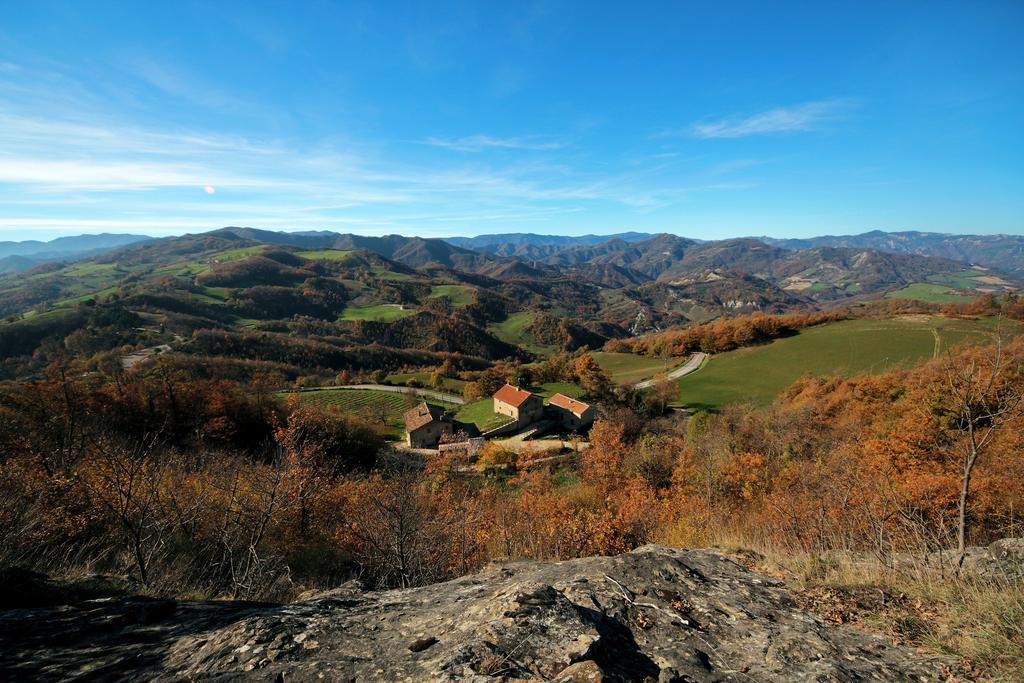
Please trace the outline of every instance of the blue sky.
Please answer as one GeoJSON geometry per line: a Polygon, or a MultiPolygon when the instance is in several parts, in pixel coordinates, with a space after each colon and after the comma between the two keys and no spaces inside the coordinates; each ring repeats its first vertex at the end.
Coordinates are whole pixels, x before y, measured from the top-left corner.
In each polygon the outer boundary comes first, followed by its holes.
{"type": "Polygon", "coordinates": [[[517,231],[566,234],[661,230],[706,239],[743,235],[802,236],[902,229],[980,233],[1024,231],[1024,2],[522,2],[410,3],[60,2],[0,0],[0,241],[103,231],[168,235],[233,225],[433,236],[517,231]]]}

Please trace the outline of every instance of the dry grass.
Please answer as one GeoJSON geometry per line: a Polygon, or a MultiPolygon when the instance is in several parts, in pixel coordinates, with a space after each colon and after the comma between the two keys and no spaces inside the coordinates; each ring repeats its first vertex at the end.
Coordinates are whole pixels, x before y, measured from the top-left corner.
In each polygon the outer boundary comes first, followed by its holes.
{"type": "Polygon", "coordinates": [[[856,553],[809,554],[765,546],[722,542],[715,545],[735,560],[755,570],[785,579],[803,606],[833,625],[850,624],[882,633],[898,644],[917,648],[955,661],[950,671],[952,680],[1024,681],[1024,585],[1020,581],[983,579],[967,574],[960,576],[907,562],[894,569],[868,555],[856,553]]]}

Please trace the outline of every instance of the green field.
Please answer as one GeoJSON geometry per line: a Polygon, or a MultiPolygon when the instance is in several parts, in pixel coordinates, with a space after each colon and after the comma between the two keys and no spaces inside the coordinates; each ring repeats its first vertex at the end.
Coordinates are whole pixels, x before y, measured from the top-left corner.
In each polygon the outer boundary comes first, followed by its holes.
{"type": "Polygon", "coordinates": [[[108,277],[116,274],[117,268],[116,264],[106,263],[100,263],[85,262],[69,266],[63,270],[63,274],[75,278],[82,278],[92,275],[108,277]]]}
{"type": "Polygon", "coordinates": [[[885,298],[896,299],[909,299],[927,302],[971,302],[975,297],[956,293],[952,288],[941,284],[929,283],[914,283],[900,290],[887,293],[885,298]]]}
{"type": "Polygon", "coordinates": [[[452,305],[456,307],[461,307],[473,303],[474,299],[474,288],[466,285],[448,284],[432,286],[431,291],[430,298],[435,298],[443,296],[447,296],[450,300],[452,305]]]}
{"type": "Polygon", "coordinates": [[[556,346],[535,344],[534,337],[525,330],[534,321],[536,313],[532,311],[524,311],[510,315],[504,321],[488,326],[487,331],[502,341],[511,344],[521,346],[532,353],[540,356],[552,354],[556,351],[556,346]]]}
{"type": "MultiPolygon", "coordinates": [[[[386,423],[381,425],[392,438],[401,438],[404,434],[403,413],[420,402],[425,401],[452,411],[460,406],[428,398],[420,397],[408,394],[362,389],[325,389],[301,392],[297,394],[303,402],[307,402],[323,407],[334,406],[347,413],[358,415],[380,425],[380,418],[384,417],[386,423]]],[[[285,399],[292,394],[284,394],[285,399]]]]}
{"type": "MultiPolygon", "coordinates": [[[[715,409],[730,403],[749,401],[762,404],[768,403],[780,392],[806,373],[816,375],[879,373],[891,368],[910,365],[930,359],[937,353],[964,343],[987,341],[997,325],[995,319],[961,320],[936,316],[920,315],[881,320],[869,319],[844,321],[805,329],[795,336],[775,340],[769,344],[745,348],[715,355],[699,370],[679,380],[681,404],[694,409],[705,408],[715,409]]],[[[1020,332],[1021,326],[1014,322],[1012,330],[1020,332]]]]}
{"type": "Polygon", "coordinates": [[[980,286],[984,286],[984,283],[974,279],[992,274],[986,271],[975,269],[966,269],[954,274],[946,274],[930,276],[927,279],[932,282],[948,286],[955,289],[965,289],[970,290],[980,286]]]}
{"type": "Polygon", "coordinates": [[[265,249],[263,245],[256,245],[220,252],[213,255],[213,260],[217,262],[223,262],[243,259],[261,252],[265,249]]]}
{"type": "Polygon", "coordinates": [[[634,384],[670,370],[677,366],[682,360],[675,358],[656,358],[626,353],[593,352],[593,357],[616,385],[623,384],[634,384]]]}
{"type": "Polygon", "coordinates": [[[489,397],[465,404],[454,417],[457,421],[475,424],[481,432],[498,426],[510,420],[508,416],[493,413],[493,399],[489,397]]]}
{"type": "Polygon", "coordinates": [[[226,300],[231,290],[225,287],[214,287],[204,286],[201,292],[191,292],[192,299],[206,303],[217,305],[222,305],[226,303],[226,300]]]}
{"type": "Polygon", "coordinates": [[[349,257],[353,252],[349,250],[323,249],[325,250],[313,250],[296,252],[296,255],[303,258],[317,260],[343,260],[349,257]]]}
{"type": "Polygon", "coordinates": [[[403,273],[390,270],[381,266],[374,265],[369,269],[372,275],[380,279],[394,281],[409,281],[417,279],[417,275],[407,273],[403,273]]]}
{"type": "Polygon", "coordinates": [[[350,306],[345,308],[340,317],[340,320],[366,320],[384,322],[390,322],[407,316],[413,314],[412,309],[406,309],[397,304],[380,304],[382,305],[364,306],[350,306]]]}

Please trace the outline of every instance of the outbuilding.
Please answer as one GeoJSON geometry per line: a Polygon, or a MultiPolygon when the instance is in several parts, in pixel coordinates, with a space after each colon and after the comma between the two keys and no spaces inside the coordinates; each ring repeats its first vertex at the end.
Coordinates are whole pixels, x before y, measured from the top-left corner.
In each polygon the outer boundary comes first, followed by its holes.
{"type": "Polygon", "coordinates": [[[594,421],[596,414],[595,407],[585,402],[559,393],[552,396],[549,400],[549,411],[557,417],[564,428],[572,430],[579,430],[590,426],[594,421]]]}
{"type": "Polygon", "coordinates": [[[403,416],[407,435],[407,443],[410,447],[419,448],[436,448],[444,435],[452,434],[453,424],[441,407],[422,402],[413,408],[405,412],[403,416]]]}

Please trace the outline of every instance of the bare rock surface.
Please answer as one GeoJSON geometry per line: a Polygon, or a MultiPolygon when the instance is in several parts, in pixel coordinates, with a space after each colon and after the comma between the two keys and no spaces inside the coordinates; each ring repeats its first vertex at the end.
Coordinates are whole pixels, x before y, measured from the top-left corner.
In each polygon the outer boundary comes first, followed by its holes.
{"type": "Polygon", "coordinates": [[[557,563],[518,562],[489,568],[479,574],[422,588],[367,593],[352,584],[286,606],[162,601],[128,597],[87,600],[77,605],[0,611],[0,677],[15,680],[135,680],[298,681],[551,680],[565,683],[611,681],[780,681],[943,680],[944,662],[892,645],[879,636],[844,627],[831,627],[802,610],[781,582],[759,575],[713,552],[648,546],[616,557],[594,557],[557,563]]]}

